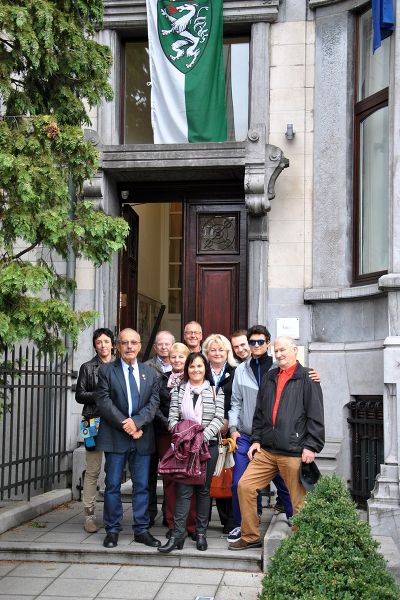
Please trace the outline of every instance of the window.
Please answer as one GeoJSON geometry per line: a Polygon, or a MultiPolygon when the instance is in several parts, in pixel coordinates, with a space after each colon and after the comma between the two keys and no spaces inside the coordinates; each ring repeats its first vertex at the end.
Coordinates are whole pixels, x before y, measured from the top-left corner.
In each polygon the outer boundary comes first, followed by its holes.
{"type": "MultiPolygon", "coordinates": [[[[151,93],[147,41],[137,41],[125,43],[123,110],[123,139],[125,144],[153,143],[153,138],[150,115],[150,93],[151,93]]],[[[246,138],[248,127],[249,83],[249,38],[226,38],[224,42],[224,55],[228,128],[229,141],[240,141],[246,138]],[[245,80],[248,85],[242,85],[245,80]]]]}
{"type": "Polygon", "coordinates": [[[372,10],[359,15],[356,39],[356,86],[354,132],[354,283],[369,283],[377,280],[378,276],[387,271],[388,265],[389,197],[389,167],[388,144],[389,126],[388,97],[390,37],[384,40],[380,49],[372,55],[372,10]]]}
{"type": "Polygon", "coordinates": [[[169,256],[168,303],[168,312],[171,314],[180,314],[182,311],[182,243],[183,221],[183,206],[181,202],[171,202],[169,208],[169,256]]]}

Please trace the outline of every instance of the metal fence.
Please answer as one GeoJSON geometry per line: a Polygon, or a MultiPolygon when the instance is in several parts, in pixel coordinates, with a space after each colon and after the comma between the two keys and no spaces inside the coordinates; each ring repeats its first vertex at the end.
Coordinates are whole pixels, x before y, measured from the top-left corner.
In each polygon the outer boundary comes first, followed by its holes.
{"type": "Polygon", "coordinates": [[[68,366],[68,356],[58,357],[51,361],[47,355],[42,355],[32,348],[5,351],[0,361],[0,499],[29,499],[33,495],[52,490],[69,477],[67,441],[67,417],[69,377],[68,366]]]}
{"type": "Polygon", "coordinates": [[[350,411],[350,415],[347,419],[350,425],[351,431],[352,480],[352,485],[350,491],[354,500],[361,506],[365,506],[375,483],[375,479],[380,470],[380,466],[383,462],[384,454],[383,423],[383,398],[378,396],[359,397],[347,405],[350,411]]]}

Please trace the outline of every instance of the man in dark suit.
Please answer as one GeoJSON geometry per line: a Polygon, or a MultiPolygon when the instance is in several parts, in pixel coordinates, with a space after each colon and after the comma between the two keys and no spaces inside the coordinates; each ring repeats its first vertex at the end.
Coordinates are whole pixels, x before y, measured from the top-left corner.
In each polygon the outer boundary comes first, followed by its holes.
{"type": "Polygon", "coordinates": [[[149,531],[148,488],[149,470],[151,455],[154,451],[154,435],[152,423],[159,401],[158,392],[158,377],[156,371],[148,366],[137,362],[137,356],[141,347],[140,335],[133,329],[124,329],[119,334],[116,345],[120,357],[115,362],[101,367],[98,373],[98,384],[96,392],[96,401],[101,420],[96,445],[97,449],[105,451],[105,463],[104,526],[107,534],[102,545],[108,548],[117,546],[123,515],[121,496],[121,484],[125,465],[128,460],[132,481],[132,501],[134,540],[152,547],[160,546],[160,541],[154,538],[149,531]]]}

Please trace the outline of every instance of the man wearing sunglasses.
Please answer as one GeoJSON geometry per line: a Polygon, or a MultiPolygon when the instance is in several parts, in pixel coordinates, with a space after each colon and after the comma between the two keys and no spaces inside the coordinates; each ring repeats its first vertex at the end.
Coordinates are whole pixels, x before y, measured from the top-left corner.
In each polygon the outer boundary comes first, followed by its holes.
{"type": "MultiPolygon", "coordinates": [[[[251,443],[252,424],[258,391],[263,377],[271,367],[273,363],[272,357],[268,356],[268,349],[270,342],[270,333],[264,325],[256,325],[247,330],[247,339],[250,349],[251,356],[239,365],[236,370],[232,386],[231,410],[229,412],[229,426],[231,437],[235,440],[237,447],[235,454],[235,464],[233,468],[232,495],[235,528],[228,534],[227,542],[234,542],[241,538],[241,515],[237,490],[238,483],[249,463],[248,453],[251,443]]],[[[290,518],[293,512],[288,490],[281,476],[277,475],[273,481],[277,488],[279,497],[283,504],[286,515],[290,518]]]]}

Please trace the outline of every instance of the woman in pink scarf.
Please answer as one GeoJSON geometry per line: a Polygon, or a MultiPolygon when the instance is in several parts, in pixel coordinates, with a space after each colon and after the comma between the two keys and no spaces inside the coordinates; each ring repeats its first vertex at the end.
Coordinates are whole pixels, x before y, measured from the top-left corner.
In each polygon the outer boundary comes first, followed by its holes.
{"type": "Polygon", "coordinates": [[[224,425],[224,396],[222,390],[215,392],[215,387],[210,384],[211,378],[211,371],[207,360],[200,352],[194,352],[189,355],[185,363],[184,372],[184,380],[179,387],[172,390],[169,417],[169,428],[171,432],[180,420],[189,420],[201,424],[203,428],[204,440],[207,444],[211,457],[207,464],[206,479],[203,485],[192,485],[181,483],[176,484],[176,501],[173,532],[167,544],[158,548],[159,552],[168,553],[175,549],[183,549],[185,537],[186,521],[193,493],[196,497],[196,546],[198,550],[205,551],[208,546],[206,536],[209,518],[210,498],[210,486],[218,455],[218,433],[224,425]]]}
{"type": "MultiPolygon", "coordinates": [[[[160,377],[159,392],[160,403],[155,416],[154,422],[155,438],[158,457],[160,461],[171,445],[171,433],[168,428],[168,420],[171,398],[171,393],[174,388],[178,388],[183,379],[185,361],[190,352],[186,345],[182,343],[174,343],[169,352],[169,358],[172,370],[165,373],[160,377]]],[[[169,540],[173,531],[173,517],[175,509],[176,499],[176,486],[175,481],[168,477],[163,477],[163,481],[164,501],[163,505],[164,519],[168,528],[166,536],[169,540]]],[[[195,539],[196,519],[195,502],[192,502],[187,521],[187,534],[195,539]]]]}

